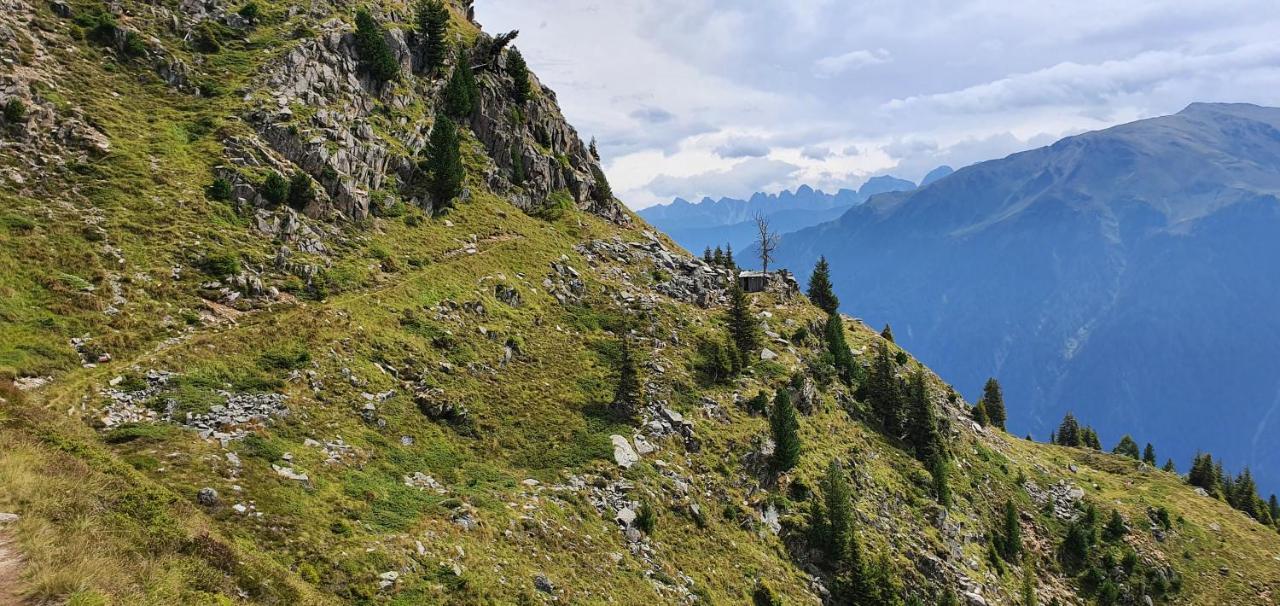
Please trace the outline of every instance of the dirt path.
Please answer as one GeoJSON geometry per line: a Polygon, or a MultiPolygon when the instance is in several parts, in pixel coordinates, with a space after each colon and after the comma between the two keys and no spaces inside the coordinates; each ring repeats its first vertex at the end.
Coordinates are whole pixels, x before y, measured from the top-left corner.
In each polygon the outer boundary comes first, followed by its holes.
{"type": "Polygon", "coordinates": [[[15,605],[20,604],[18,590],[18,579],[21,567],[21,559],[17,552],[15,542],[9,534],[0,529],[0,604],[9,605],[15,605]]]}

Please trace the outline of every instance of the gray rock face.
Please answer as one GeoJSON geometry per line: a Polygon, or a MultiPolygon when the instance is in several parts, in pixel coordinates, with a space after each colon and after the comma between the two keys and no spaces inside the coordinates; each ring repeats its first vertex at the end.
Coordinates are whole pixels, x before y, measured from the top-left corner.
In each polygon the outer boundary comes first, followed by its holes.
{"type": "Polygon", "coordinates": [[[616,434],[609,436],[613,446],[613,453],[615,461],[622,468],[629,468],[640,460],[638,455],[632,447],[626,437],[616,434]]]}

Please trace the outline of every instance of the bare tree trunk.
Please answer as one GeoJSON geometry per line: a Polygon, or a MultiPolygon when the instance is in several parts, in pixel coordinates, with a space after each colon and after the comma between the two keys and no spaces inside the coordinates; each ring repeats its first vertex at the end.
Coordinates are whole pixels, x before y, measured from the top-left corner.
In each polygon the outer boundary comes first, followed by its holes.
{"type": "Polygon", "coordinates": [[[773,252],[776,250],[779,238],[778,234],[770,231],[770,224],[768,219],[763,214],[757,213],[754,217],[758,233],[757,238],[757,243],[762,266],[762,271],[767,274],[769,262],[773,259],[773,252]]]}

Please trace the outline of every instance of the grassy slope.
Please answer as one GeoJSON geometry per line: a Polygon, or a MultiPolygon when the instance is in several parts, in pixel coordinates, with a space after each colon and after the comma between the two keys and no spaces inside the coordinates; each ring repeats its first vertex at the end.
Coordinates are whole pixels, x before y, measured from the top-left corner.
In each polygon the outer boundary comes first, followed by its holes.
{"type": "MultiPolygon", "coordinates": [[[[22,588],[30,597],[84,603],[190,603],[247,600],[278,603],[380,600],[404,603],[508,603],[519,596],[534,597],[532,578],[546,574],[568,603],[671,603],[681,574],[691,576],[693,588],[721,603],[743,603],[759,576],[798,604],[814,599],[780,541],[757,524],[741,525],[726,503],[744,510],[778,497],[759,492],[745,457],[768,424],[731,404],[735,392],[748,396],[787,377],[766,364],[735,386],[692,390],[687,365],[695,333],[714,329],[717,313],[668,302],[640,322],[642,334],[681,334],[681,342],[642,353],[668,369],[662,387],[675,407],[694,418],[704,449],[689,455],[673,440],[625,474],[609,461],[608,434],[631,432],[599,411],[610,396],[611,329],[621,315],[604,293],[624,285],[605,271],[588,272],[590,305],[565,309],[540,290],[549,263],[566,253],[576,269],[588,268],[571,246],[591,237],[643,237],[576,212],[550,223],[525,215],[471,182],[476,198],[443,221],[376,220],[350,231],[330,273],[343,277],[348,289],[321,302],[304,302],[246,315],[234,326],[186,324],[201,304],[194,291],[206,278],[188,267],[181,281],[167,279],[174,264],[187,266],[211,249],[235,250],[248,262],[268,258],[273,244],[250,230],[229,206],[205,201],[201,191],[221,153],[216,137],[194,126],[211,121],[231,133],[246,132],[234,118],[239,95],[198,99],[174,93],[136,68],[116,64],[87,43],[58,56],[68,69],[60,88],[47,95],[83,108],[111,138],[114,152],[90,165],[56,174],[23,196],[6,183],[3,212],[35,223],[7,220],[0,236],[0,367],[21,375],[57,374],[56,383],[25,398],[9,393],[0,415],[0,510],[23,513],[16,535],[27,559],[22,588]],[[83,423],[110,378],[154,367],[227,383],[279,382],[294,413],[253,442],[232,444],[245,463],[237,479],[230,479],[221,448],[179,430],[158,429],[132,442],[109,445],[83,423]],[[636,494],[679,494],[657,461],[695,482],[688,496],[708,514],[702,529],[679,507],[663,507],[652,541],[656,570],[630,552],[617,527],[578,493],[549,488],[571,474],[636,482],[636,494]],[[472,412],[473,423],[461,429],[430,421],[418,412],[407,392],[374,364],[417,370],[472,412]],[[305,348],[326,389],[314,394],[305,380],[261,365],[262,351],[305,348]],[[115,361],[83,370],[66,339],[88,333],[115,361]],[[436,321],[429,309],[443,300],[484,302],[488,316],[436,321]],[[355,449],[343,465],[331,466],[304,439],[333,440],[339,435],[355,449]],[[395,388],[396,396],[377,406],[387,428],[380,430],[361,419],[362,395],[395,388]],[[284,451],[313,479],[309,488],[277,476],[270,469],[284,451]],[[465,370],[471,362],[495,367],[508,336],[521,343],[521,355],[498,373],[465,370]],[[122,267],[85,233],[86,216],[98,222],[126,260],[122,267]],[[444,495],[401,486],[402,474],[430,473],[448,488],[444,495]],[[117,316],[105,316],[112,277],[120,278],[129,302],[117,316]],[[525,303],[514,309],[493,299],[495,280],[518,287],[525,303]],[[719,401],[731,419],[725,425],[697,413],[701,395],[719,401]],[[205,485],[218,489],[224,504],[209,511],[194,504],[194,493],[205,485]],[[393,589],[379,592],[377,575],[391,569],[404,573],[393,589]],[[229,509],[232,502],[252,503],[264,516],[250,520],[229,509]],[[449,330],[459,345],[444,351],[432,342],[449,330]],[[452,521],[465,513],[479,522],[467,532],[452,521]],[[457,254],[475,234],[479,253],[457,254]],[[500,336],[494,341],[477,333],[479,325],[500,336]],[[352,386],[343,369],[366,383],[352,386]],[[460,371],[442,372],[444,359],[460,371]]],[[[966,430],[954,448],[960,460],[952,519],[970,534],[984,532],[1004,494],[1026,500],[1013,486],[1020,470],[1043,485],[1063,476],[1082,484],[1099,505],[1117,502],[1130,519],[1143,519],[1146,503],[1163,502],[1180,521],[1169,542],[1155,546],[1188,578],[1182,601],[1205,604],[1259,600],[1251,583],[1278,582],[1277,537],[1218,502],[1196,496],[1173,475],[1139,470],[1118,459],[1000,437],[978,439],[966,430]]],[[[807,453],[793,477],[811,486],[830,457],[853,453],[867,543],[887,553],[904,537],[941,549],[943,539],[928,520],[931,503],[917,463],[826,398],[824,409],[802,421],[807,453]]],[[[277,21],[209,60],[227,71],[227,91],[243,86],[268,52],[279,53],[291,24],[277,21]]],[[[757,307],[803,323],[819,317],[813,308],[758,298],[757,307]]],[[[853,325],[849,339],[857,349],[879,337],[853,325]]],[[[1022,582],[1015,571],[999,581],[1009,602],[1022,582]]],[[[622,267],[641,285],[653,279],[647,266],[622,267]]],[[[983,575],[990,572],[978,545],[964,547],[983,575]]],[[[485,161],[472,145],[468,163],[476,169],[485,161]]],[[[905,554],[892,551],[904,571],[913,569],[905,554]]],[[[780,365],[794,368],[799,361],[786,353],[780,365]]],[[[41,5],[41,19],[61,26],[41,5]]]]}

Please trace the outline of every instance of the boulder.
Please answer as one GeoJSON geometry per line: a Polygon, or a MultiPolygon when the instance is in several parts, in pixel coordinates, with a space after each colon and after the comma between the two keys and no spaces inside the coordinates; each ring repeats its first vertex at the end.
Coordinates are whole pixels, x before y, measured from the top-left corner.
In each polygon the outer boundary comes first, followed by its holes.
{"type": "Polygon", "coordinates": [[[629,441],[623,436],[616,434],[609,436],[614,448],[613,452],[616,463],[621,467],[625,469],[630,467],[639,461],[639,456],[632,447],[629,441]]]}

